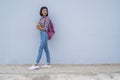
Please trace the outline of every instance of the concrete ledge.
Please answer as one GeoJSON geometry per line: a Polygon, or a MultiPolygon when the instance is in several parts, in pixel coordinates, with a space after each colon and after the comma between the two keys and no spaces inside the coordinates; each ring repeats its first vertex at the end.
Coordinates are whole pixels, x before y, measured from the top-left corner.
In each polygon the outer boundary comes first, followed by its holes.
{"type": "Polygon", "coordinates": [[[58,65],[53,64],[51,68],[41,68],[37,70],[31,70],[27,69],[32,65],[0,65],[0,80],[120,80],[120,64],[104,64],[88,65],[62,65],[56,64],[58,65]]]}

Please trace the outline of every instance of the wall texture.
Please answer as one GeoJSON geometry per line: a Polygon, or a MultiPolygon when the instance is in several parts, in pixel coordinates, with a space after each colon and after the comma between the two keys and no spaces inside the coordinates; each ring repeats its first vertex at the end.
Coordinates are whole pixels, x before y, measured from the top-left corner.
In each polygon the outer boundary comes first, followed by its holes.
{"type": "MultiPolygon", "coordinates": [[[[38,30],[36,30],[36,23],[39,19],[40,18],[39,13],[40,7],[43,6],[47,6],[49,9],[49,17],[53,20],[56,32],[56,33],[52,40],[50,41],[49,42],[49,46],[51,54],[51,59],[53,64],[93,64],[116,63],[120,63],[120,0],[0,0],[0,64],[29,64],[34,63],[35,59],[37,55],[40,42],[40,34],[38,30]]],[[[45,53],[43,53],[43,55],[42,59],[40,63],[45,63],[46,61],[45,53]]]]}

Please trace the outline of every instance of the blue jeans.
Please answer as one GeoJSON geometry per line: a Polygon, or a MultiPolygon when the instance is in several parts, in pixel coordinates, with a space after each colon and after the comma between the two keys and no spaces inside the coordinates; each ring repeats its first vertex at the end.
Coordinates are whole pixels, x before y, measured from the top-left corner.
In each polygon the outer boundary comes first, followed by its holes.
{"type": "Polygon", "coordinates": [[[36,61],[36,64],[39,64],[40,60],[42,56],[43,48],[46,54],[47,64],[50,64],[50,54],[47,41],[48,41],[48,37],[47,32],[43,31],[41,33],[41,41],[39,49],[38,54],[36,61]]]}

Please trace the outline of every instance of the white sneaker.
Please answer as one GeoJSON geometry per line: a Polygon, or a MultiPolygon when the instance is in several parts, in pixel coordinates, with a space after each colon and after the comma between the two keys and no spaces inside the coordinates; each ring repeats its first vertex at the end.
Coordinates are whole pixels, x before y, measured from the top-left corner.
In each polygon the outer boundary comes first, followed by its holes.
{"type": "Polygon", "coordinates": [[[39,66],[36,66],[34,65],[28,68],[31,70],[34,70],[39,69],[39,66]]]}
{"type": "Polygon", "coordinates": [[[40,67],[44,68],[50,68],[52,66],[50,65],[46,64],[40,67]]]}

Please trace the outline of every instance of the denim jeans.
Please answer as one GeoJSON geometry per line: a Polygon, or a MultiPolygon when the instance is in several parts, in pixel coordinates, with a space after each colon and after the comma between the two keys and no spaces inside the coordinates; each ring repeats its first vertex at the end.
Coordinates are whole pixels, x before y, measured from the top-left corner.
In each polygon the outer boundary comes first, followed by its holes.
{"type": "Polygon", "coordinates": [[[48,46],[48,42],[47,44],[48,40],[48,36],[46,31],[42,31],[41,34],[41,41],[39,49],[38,54],[36,61],[36,64],[40,64],[39,63],[41,59],[43,50],[44,50],[46,54],[47,64],[50,64],[50,54],[48,46]]]}

